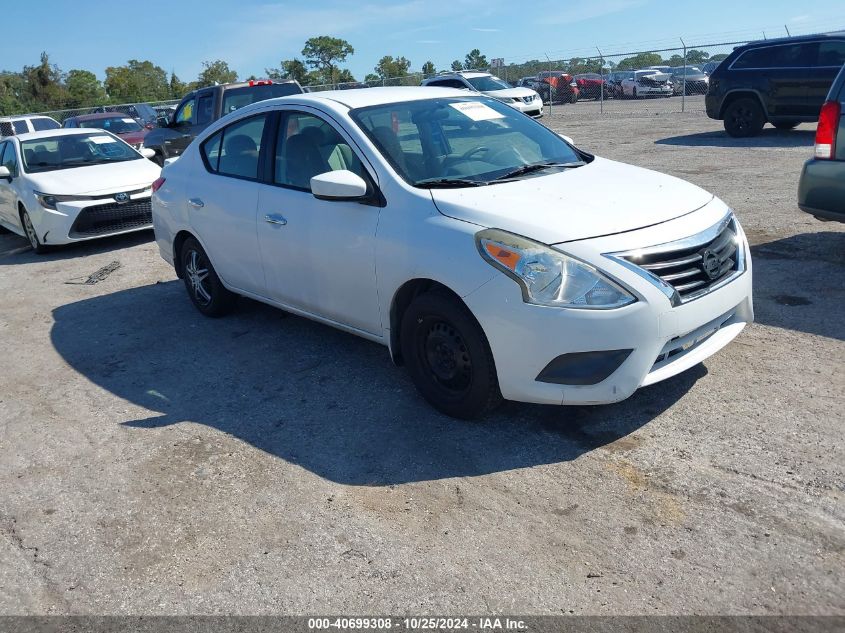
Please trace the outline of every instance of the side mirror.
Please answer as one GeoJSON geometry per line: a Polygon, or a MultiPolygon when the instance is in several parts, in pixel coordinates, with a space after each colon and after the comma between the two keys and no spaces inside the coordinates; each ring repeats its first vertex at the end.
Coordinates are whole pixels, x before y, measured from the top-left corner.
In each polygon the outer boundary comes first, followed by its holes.
{"type": "Polygon", "coordinates": [[[366,183],[359,175],[347,170],[335,170],[312,177],[310,182],[313,195],[318,199],[325,200],[344,201],[359,200],[366,197],[368,188],[366,183]]]}
{"type": "Polygon", "coordinates": [[[569,144],[574,146],[574,142],[572,138],[566,135],[562,134],[559,133],[558,136],[563,139],[563,140],[569,144]]]}
{"type": "Polygon", "coordinates": [[[151,159],[155,157],[156,153],[152,148],[143,147],[138,150],[143,157],[147,159],[151,159]]]}
{"type": "Polygon", "coordinates": [[[5,166],[0,166],[0,179],[6,179],[10,181],[11,181],[12,178],[11,173],[7,167],[5,166]]]}

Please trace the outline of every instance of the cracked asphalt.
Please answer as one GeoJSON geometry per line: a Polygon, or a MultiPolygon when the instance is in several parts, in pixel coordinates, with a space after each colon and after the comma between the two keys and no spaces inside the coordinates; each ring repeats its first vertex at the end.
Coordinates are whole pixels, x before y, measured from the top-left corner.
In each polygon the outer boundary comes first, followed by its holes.
{"type": "Polygon", "coordinates": [[[845,233],[842,225],[820,222],[800,212],[794,202],[801,164],[812,153],[813,125],[736,141],[700,113],[650,112],[648,118],[600,117],[579,106],[555,108],[543,121],[594,153],[687,178],[733,205],[753,244],[756,322],[724,351],[672,380],[639,391],[624,403],[601,407],[553,408],[510,403],[485,422],[466,423],[445,418],[427,407],[383,347],[247,300],[225,320],[206,320],[191,306],[172,270],[159,258],[150,233],[80,245],[36,257],[18,236],[0,235],[0,501],[0,614],[441,614],[506,612],[532,614],[845,614],[845,456],[842,443],[845,342],[845,233]]]}

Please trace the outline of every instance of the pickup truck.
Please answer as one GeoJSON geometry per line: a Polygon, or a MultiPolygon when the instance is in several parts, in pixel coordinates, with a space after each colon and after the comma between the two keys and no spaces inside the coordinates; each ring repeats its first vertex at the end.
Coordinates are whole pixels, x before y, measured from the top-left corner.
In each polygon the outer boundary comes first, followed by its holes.
{"type": "Polygon", "coordinates": [[[163,166],[165,159],[179,156],[193,139],[209,125],[223,116],[249,104],[267,99],[303,93],[300,83],[293,80],[276,81],[266,80],[252,80],[250,81],[204,87],[191,92],[184,97],[177,107],[172,118],[164,126],[150,130],[144,139],[143,146],[155,151],[154,161],[163,166]]]}

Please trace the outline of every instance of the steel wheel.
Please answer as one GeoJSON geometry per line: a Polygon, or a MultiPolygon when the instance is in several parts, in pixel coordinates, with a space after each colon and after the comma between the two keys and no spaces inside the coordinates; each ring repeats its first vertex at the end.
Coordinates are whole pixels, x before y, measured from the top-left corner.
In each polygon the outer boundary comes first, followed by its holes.
{"type": "Polygon", "coordinates": [[[450,397],[457,398],[466,393],[472,382],[472,361],[460,332],[451,324],[435,318],[428,318],[419,327],[417,354],[419,361],[429,374],[432,380],[449,393],[450,397]]]}

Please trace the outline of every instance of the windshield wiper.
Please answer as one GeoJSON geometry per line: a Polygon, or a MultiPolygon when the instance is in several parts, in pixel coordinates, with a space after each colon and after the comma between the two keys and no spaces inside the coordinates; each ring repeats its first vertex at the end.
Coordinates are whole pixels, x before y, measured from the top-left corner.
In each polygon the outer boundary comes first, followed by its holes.
{"type": "Polygon", "coordinates": [[[438,188],[483,186],[488,183],[469,179],[453,178],[432,178],[418,181],[412,184],[413,186],[421,188],[438,188]]]}
{"type": "Polygon", "coordinates": [[[585,163],[581,161],[566,163],[546,162],[527,164],[514,169],[494,179],[495,180],[504,180],[517,177],[522,175],[549,168],[573,168],[583,166],[585,163]]]}

